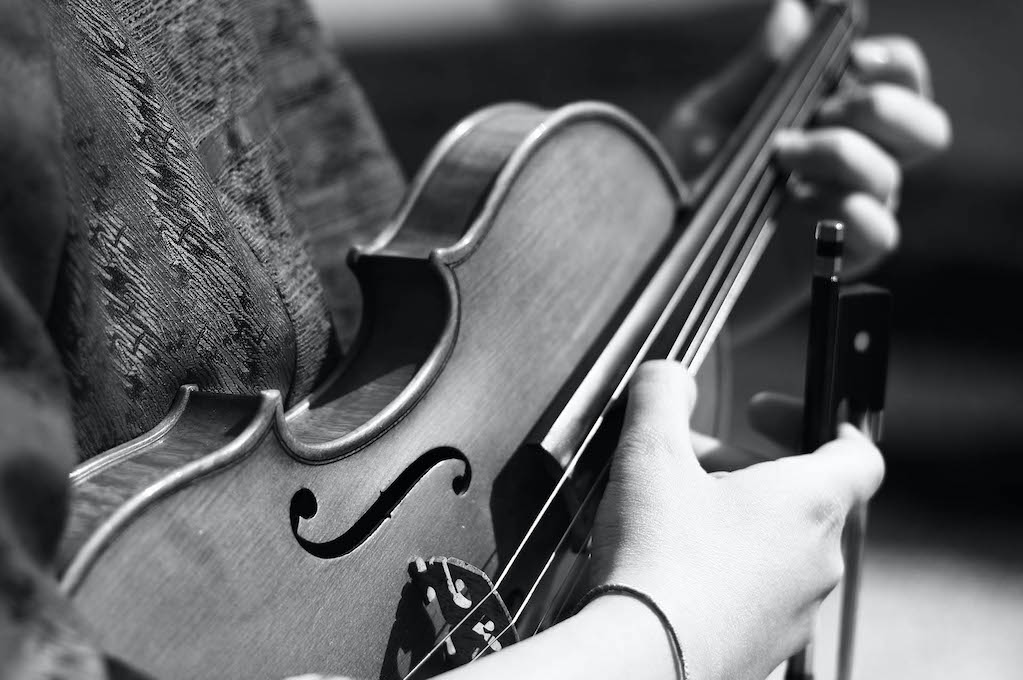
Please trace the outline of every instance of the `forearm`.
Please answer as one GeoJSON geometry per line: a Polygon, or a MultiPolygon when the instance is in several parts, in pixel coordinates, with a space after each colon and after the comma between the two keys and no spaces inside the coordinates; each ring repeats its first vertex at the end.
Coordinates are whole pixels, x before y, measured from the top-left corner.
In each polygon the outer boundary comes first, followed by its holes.
{"type": "Polygon", "coordinates": [[[549,678],[559,680],[596,680],[602,678],[627,678],[631,680],[673,680],[677,675],[668,636],[656,615],[644,604],[628,596],[607,595],[597,598],[578,614],[537,635],[443,676],[446,680],[469,680],[480,677],[489,680],[532,678],[549,678]]]}

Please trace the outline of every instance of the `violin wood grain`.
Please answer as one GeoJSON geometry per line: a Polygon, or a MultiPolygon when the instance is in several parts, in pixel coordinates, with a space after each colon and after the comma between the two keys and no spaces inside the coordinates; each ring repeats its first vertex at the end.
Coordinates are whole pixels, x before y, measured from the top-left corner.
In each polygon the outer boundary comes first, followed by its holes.
{"type": "Polygon", "coordinates": [[[409,586],[408,564],[417,558],[455,557],[496,578],[546,494],[559,467],[531,440],[559,394],[574,383],[633,295],[638,276],[679,236],[680,187],[661,156],[634,122],[607,106],[581,105],[552,113],[521,106],[500,107],[475,117],[445,141],[424,170],[388,236],[356,253],[352,262],[365,294],[363,329],[352,356],[329,383],[286,415],[272,396],[211,399],[227,404],[200,438],[195,421],[208,406],[194,394],[183,416],[158,442],[111,466],[104,475],[138,480],[132,496],[104,513],[77,554],[65,574],[65,586],[110,652],[161,678],[278,677],[313,672],[397,678],[432,645],[441,621],[409,586]],[[343,542],[348,552],[323,558],[343,542]]]}
{"type": "MultiPolygon", "coordinates": [[[[442,565],[456,564],[496,585],[509,613],[515,612],[549,558],[562,573],[572,552],[585,549],[583,531],[562,532],[618,438],[621,391],[642,359],[676,357],[693,347],[702,357],[756,259],[772,205],[788,179],[773,166],[768,142],[778,129],[805,125],[846,64],[855,21],[844,3],[822,3],[811,36],[769,82],[697,190],[684,189],[649,134],[612,106],[584,103],[549,112],[520,104],[487,108],[456,127],[433,152],[392,223],[375,242],[355,250],[349,259],[364,295],[360,334],[344,364],[310,397],[285,414],[277,392],[231,396],[189,392],[159,429],[87,464],[72,475],[75,496],[62,584],[107,650],[159,678],[280,678],[309,672],[398,679],[422,658],[429,662],[420,678],[443,668],[443,658],[428,653],[444,633],[445,615],[409,581],[420,565],[440,565],[447,587],[443,603],[449,621],[474,593],[451,580],[442,565]],[[571,459],[572,480],[562,474],[571,459]]],[[[553,602],[555,582],[540,581],[538,602],[553,602]]],[[[713,361],[704,367],[725,379],[727,365],[713,361]]],[[[506,645],[490,620],[476,622],[506,645]]],[[[463,629],[460,644],[480,643],[463,629]]]]}
{"type": "Polygon", "coordinates": [[[168,417],[152,431],[89,461],[75,470],[71,479],[72,496],[70,513],[62,541],[58,562],[59,568],[63,571],[85,543],[114,512],[142,490],[184,466],[235,439],[239,430],[253,418],[260,401],[258,397],[235,397],[196,392],[195,387],[187,386],[181,389],[168,417]]]}

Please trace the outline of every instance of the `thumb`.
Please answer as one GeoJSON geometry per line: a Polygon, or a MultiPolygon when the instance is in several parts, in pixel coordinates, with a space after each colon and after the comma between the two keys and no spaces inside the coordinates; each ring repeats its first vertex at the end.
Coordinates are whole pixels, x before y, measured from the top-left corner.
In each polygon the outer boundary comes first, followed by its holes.
{"type": "Polygon", "coordinates": [[[755,39],[719,73],[687,96],[677,105],[663,127],[661,136],[666,148],[685,178],[696,177],[707,165],[746,111],[774,70],[802,44],[811,29],[811,16],[807,7],[799,0],[777,0],[755,39]]]}
{"type": "Polygon", "coordinates": [[[679,461],[687,468],[698,468],[690,436],[689,421],[695,403],[696,389],[694,380],[680,363],[669,361],[646,362],[639,367],[629,386],[629,394],[617,458],[624,463],[644,461],[643,467],[662,467],[664,458],[679,461]]]}
{"type": "Polygon", "coordinates": [[[789,459],[792,465],[801,468],[800,478],[831,498],[841,502],[846,511],[856,504],[867,501],[877,490],[883,479],[885,471],[884,461],[878,449],[852,425],[843,424],[839,427],[838,438],[827,443],[811,454],[789,459]]]}
{"type": "Polygon", "coordinates": [[[719,76],[712,81],[712,85],[704,95],[703,105],[707,113],[727,123],[736,123],[775,69],[790,58],[808,36],[812,27],[812,18],[808,7],[800,0],[776,0],[759,33],[749,46],[732,61],[719,76]]]}
{"type": "Polygon", "coordinates": [[[758,45],[762,58],[776,65],[788,59],[808,36],[812,28],[812,15],[808,4],[802,0],[777,0],[763,25],[759,38],[758,45]]]}

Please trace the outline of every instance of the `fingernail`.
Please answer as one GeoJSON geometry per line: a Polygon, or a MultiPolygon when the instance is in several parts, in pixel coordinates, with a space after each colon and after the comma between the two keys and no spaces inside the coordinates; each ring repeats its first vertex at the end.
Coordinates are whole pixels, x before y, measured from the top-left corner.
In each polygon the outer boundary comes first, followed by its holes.
{"type": "Polygon", "coordinates": [[[887,66],[890,61],[890,53],[884,46],[874,42],[866,41],[862,41],[855,44],[852,49],[851,58],[853,65],[857,70],[864,71],[876,70],[887,66]]]}

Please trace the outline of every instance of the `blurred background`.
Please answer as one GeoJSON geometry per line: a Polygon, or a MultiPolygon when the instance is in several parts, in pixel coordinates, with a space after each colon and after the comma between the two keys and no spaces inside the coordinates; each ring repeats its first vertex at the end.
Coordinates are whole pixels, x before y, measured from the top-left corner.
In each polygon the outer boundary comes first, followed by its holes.
{"type": "MultiPolygon", "coordinates": [[[[900,217],[905,233],[900,252],[871,278],[895,293],[895,332],[885,445],[890,474],[872,509],[856,665],[858,678],[1023,677],[1023,462],[1023,325],[1017,319],[1023,308],[1016,295],[1023,291],[1023,86],[1023,4],[1015,0],[883,0],[870,5],[871,33],[906,33],[922,44],[931,61],[937,98],[951,114],[956,138],[949,153],[907,175],[900,217]]],[[[411,176],[438,137],[468,112],[497,101],[520,100],[553,106],[579,99],[602,99],[621,105],[654,126],[680,94],[714,72],[751,37],[768,7],[762,0],[314,0],[318,13],[367,93],[406,172],[411,176]]],[[[748,398],[762,388],[800,394],[806,318],[797,318],[736,354],[734,439],[749,446],[762,446],[741,418],[748,398]]],[[[833,597],[823,611],[818,651],[820,677],[832,678],[836,604],[833,597]]]]}

